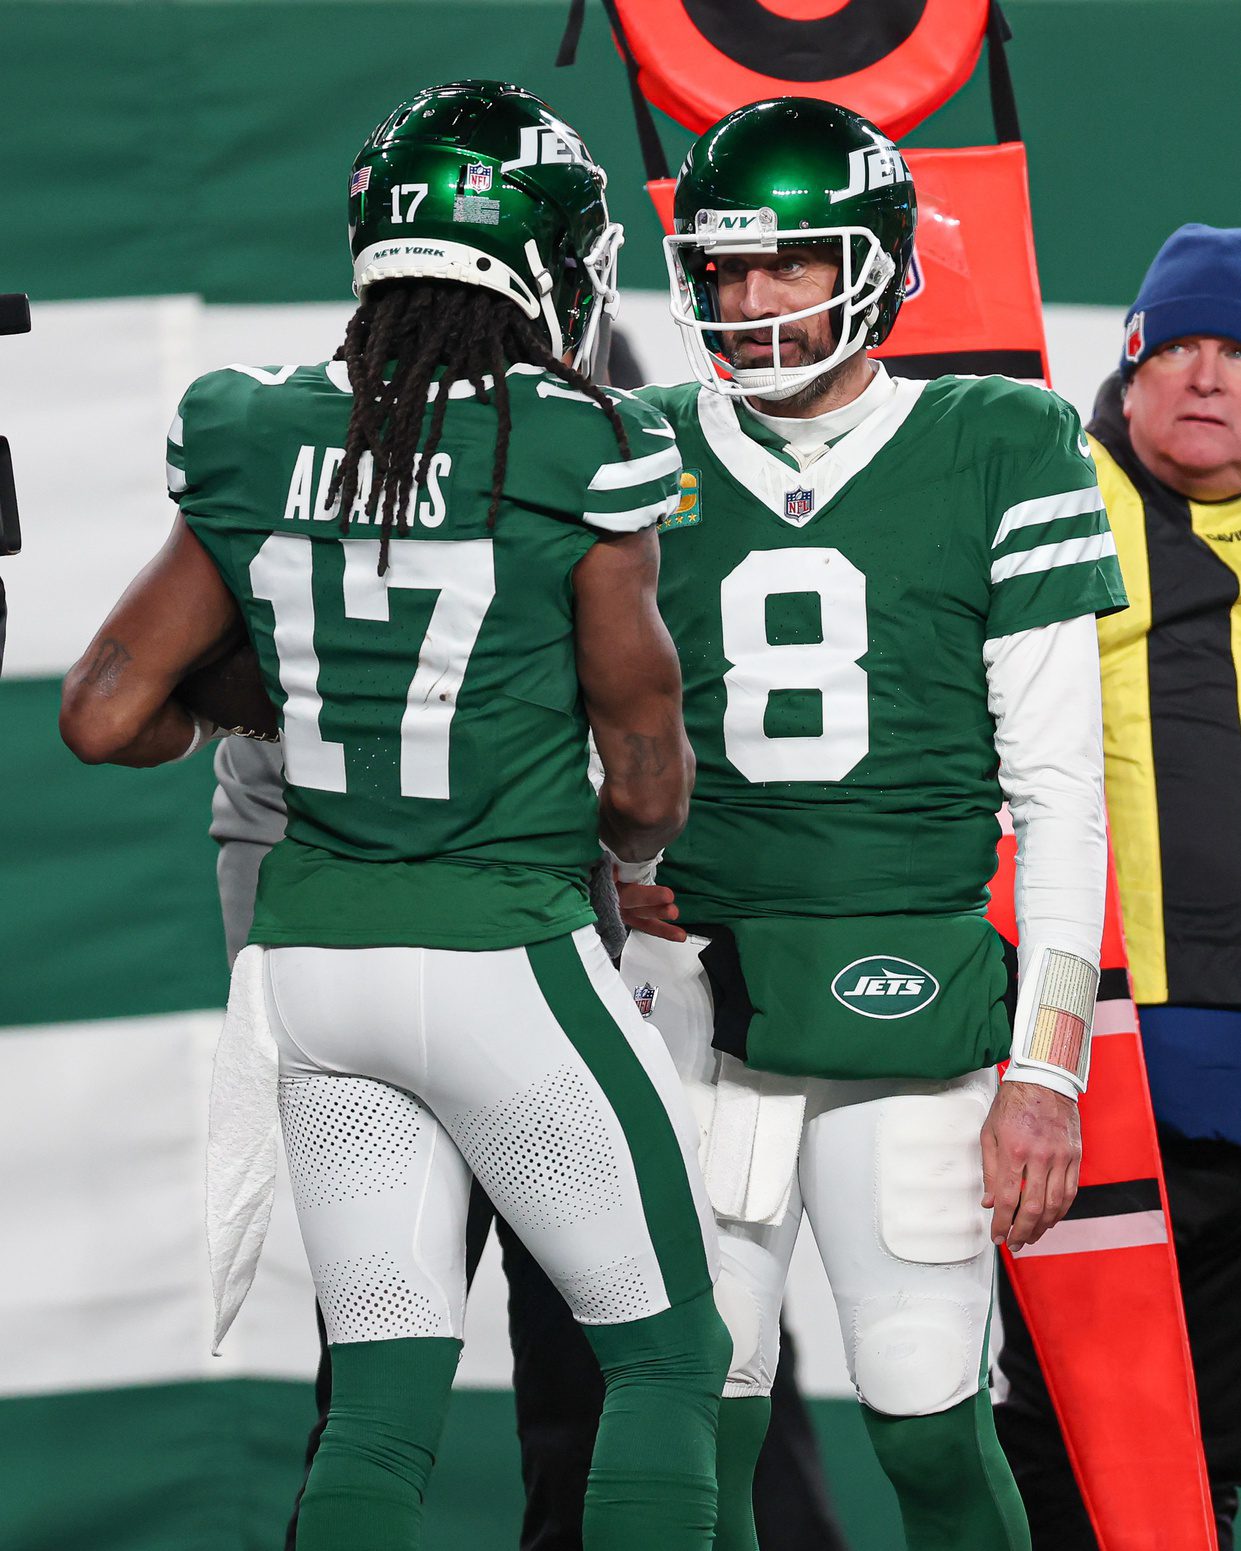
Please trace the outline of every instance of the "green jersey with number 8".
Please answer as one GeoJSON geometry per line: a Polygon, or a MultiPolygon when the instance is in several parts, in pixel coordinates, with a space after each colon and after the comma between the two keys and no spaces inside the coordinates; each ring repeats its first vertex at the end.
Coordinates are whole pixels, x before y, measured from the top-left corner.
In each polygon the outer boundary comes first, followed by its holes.
{"type": "Polygon", "coordinates": [[[685,466],[679,510],[661,524],[660,608],[678,648],[684,677],[685,721],[699,764],[689,823],[662,863],[658,878],[676,891],[682,921],[708,923],[767,916],[838,917],[973,911],[983,906],[994,865],[1001,797],[983,657],[986,640],[1086,614],[1111,612],[1125,603],[1115,549],[1076,412],[1052,393],[999,377],[912,382],[883,376],[866,389],[877,406],[805,466],[745,407],[698,386],[641,390],[674,425],[685,466]]]}
{"type": "Polygon", "coordinates": [[[572,571],[598,537],[653,526],[678,500],[679,457],[671,431],[658,411],[623,395],[617,401],[633,454],[625,462],[609,420],[596,403],[533,366],[515,365],[507,372],[512,426],[503,499],[494,524],[487,523],[498,410],[467,383],[453,384],[439,447],[408,510],[409,532],[392,538],[388,572],[378,576],[379,521],[368,516],[362,489],[345,532],[326,499],[344,448],[353,398],[344,364],[224,369],[191,384],[169,436],[169,489],[241,606],[272,699],[281,710],[288,811],[287,837],[263,861],[252,942],[495,948],[544,940],[593,921],[584,879],[598,851],[596,803],[587,778],[587,727],[575,670],[572,571]]]}

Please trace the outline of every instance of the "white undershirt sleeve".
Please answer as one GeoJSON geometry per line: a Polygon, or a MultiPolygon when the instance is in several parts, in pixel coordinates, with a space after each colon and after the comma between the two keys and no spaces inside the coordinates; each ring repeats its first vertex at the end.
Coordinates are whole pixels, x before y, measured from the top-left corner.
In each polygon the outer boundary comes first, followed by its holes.
{"type": "MultiPolygon", "coordinates": [[[[1077,1079],[1060,1071],[1060,1062],[1025,1062],[1033,1020],[1040,1011],[1032,982],[1042,976],[1050,953],[1063,970],[1068,954],[1097,974],[1105,908],[1107,852],[1098,646],[1094,617],[1087,615],[987,641],[983,649],[990,709],[996,723],[995,745],[1000,761],[999,779],[1011,813],[1017,844],[1015,906],[1019,937],[1019,990],[1029,993],[1020,997],[1010,1079],[1039,1082],[1073,1098],[1084,1088],[1085,1055],[1077,1079]]],[[[1087,1040],[1093,1007],[1092,980],[1086,1019],[1087,1040]]]]}

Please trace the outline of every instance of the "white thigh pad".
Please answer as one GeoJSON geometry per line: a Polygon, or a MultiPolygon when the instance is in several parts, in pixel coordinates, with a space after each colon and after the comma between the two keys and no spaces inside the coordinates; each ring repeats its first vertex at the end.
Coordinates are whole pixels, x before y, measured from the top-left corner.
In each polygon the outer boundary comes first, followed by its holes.
{"type": "Polygon", "coordinates": [[[873,1410],[891,1416],[927,1415],[945,1411],[978,1389],[978,1338],[974,1317],[966,1305],[935,1296],[905,1296],[898,1299],[883,1297],[862,1306],[856,1315],[855,1382],[860,1399],[873,1410]]]}
{"type": "Polygon", "coordinates": [[[980,1132],[988,1110],[979,1093],[964,1091],[950,1091],[928,1095],[899,1095],[882,1101],[876,1136],[877,1227],[884,1249],[897,1259],[927,1265],[940,1265],[970,1261],[988,1248],[987,1214],[980,1204],[983,1190],[980,1132]]]}
{"type": "Polygon", "coordinates": [[[727,1378],[731,1385],[744,1387],[747,1392],[769,1393],[774,1373],[767,1371],[763,1359],[763,1322],[758,1301],[749,1287],[723,1271],[715,1283],[714,1296],[717,1308],[728,1329],[734,1346],[727,1378]]]}

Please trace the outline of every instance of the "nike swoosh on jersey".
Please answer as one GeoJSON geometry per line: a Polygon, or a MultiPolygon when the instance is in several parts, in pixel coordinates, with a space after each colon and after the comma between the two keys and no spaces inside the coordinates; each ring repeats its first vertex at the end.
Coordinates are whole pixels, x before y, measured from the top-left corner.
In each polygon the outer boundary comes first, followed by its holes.
{"type": "Polygon", "coordinates": [[[669,427],[665,428],[644,426],[640,428],[647,434],[669,439],[675,439],[675,431],[669,427]]]}

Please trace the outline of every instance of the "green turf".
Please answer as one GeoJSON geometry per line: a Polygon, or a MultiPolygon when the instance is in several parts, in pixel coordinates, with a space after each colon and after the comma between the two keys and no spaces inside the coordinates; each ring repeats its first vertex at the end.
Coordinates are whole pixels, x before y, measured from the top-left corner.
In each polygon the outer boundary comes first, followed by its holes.
{"type": "MultiPolygon", "coordinates": [[[[300,1481],[306,1432],[314,1416],[310,1385],[254,1380],[229,1380],[0,1400],[0,1545],[13,1551],[279,1551],[291,1500],[300,1481]]],[[[523,1502],[510,1392],[467,1390],[455,1392],[428,1505],[425,1543],[429,1551],[516,1551],[523,1502]]],[[[815,1401],[812,1408],[839,1513],[855,1551],[900,1551],[903,1545],[891,1491],[878,1473],[856,1407],[850,1401],[815,1401]]]]}

